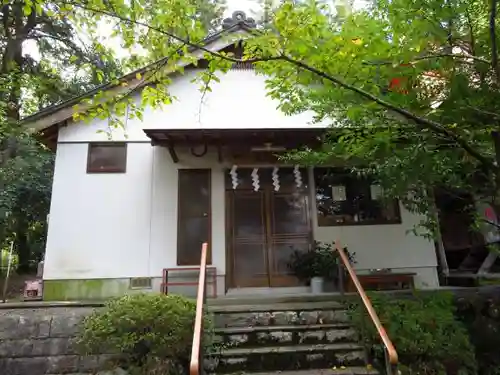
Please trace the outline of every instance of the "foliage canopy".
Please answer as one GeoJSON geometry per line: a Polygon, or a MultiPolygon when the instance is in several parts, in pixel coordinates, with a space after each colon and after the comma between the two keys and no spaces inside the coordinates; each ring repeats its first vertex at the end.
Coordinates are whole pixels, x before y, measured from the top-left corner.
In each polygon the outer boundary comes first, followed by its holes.
{"type": "MultiPolygon", "coordinates": [[[[223,53],[205,51],[210,62],[209,68],[200,74],[201,89],[209,91],[211,82],[217,81],[217,71],[225,72],[235,61],[253,62],[258,73],[266,74],[269,95],[280,101],[280,109],[289,115],[313,110],[316,120],[331,125],[333,129],[320,150],[300,150],[289,157],[304,164],[324,162],[340,156],[359,173],[368,173],[376,177],[388,196],[400,198],[409,209],[430,215],[428,189],[437,186],[471,191],[481,200],[497,205],[500,174],[497,152],[500,144],[497,132],[500,120],[497,1],[465,0],[443,3],[436,0],[379,0],[365,10],[351,13],[333,12],[320,1],[284,1],[263,24],[260,32],[251,34],[246,40],[243,59],[223,53]]],[[[142,118],[143,106],[159,106],[172,102],[167,88],[171,82],[167,72],[183,69],[176,63],[196,61],[189,48],[200,47],[206,30],[198,18],[195,3],[173,0],[164,1],[158,11],[151,12],[144,1],[102,3],[96,0],[62,5],[60,10],[70,19],[77,20],[84,11],[96,15],[86,20],[85,29],[96,31],[100,21],[116,22],[115,34],[123,38],[125,47],[132,50],[139,46],[148,52],[148,56],[163,59],[150,70],[136,78],[156,84],[142,91],[142,101],[138,106],[128,98],[134,87],[118,97],[100,91],[96,96],[77,107],[76,118],[112,117],[118,127],[127,109],[130,117],[142,118]]],[[[128,63],[141,61],[133,54],[128,63]]],[[[115,79],[116,84],[127,85],[115,79]]]]}

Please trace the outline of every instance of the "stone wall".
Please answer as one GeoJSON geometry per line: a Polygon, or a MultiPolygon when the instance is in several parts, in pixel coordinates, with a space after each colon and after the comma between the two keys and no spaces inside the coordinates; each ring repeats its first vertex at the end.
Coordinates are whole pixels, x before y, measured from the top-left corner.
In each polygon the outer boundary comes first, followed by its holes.
{"type": "Polygon", "coordinates": [[[87,306],[76,306],[46,307],[48,305],[41,304],[35,308],[36,304],[27,304],[11,308],[9,306],[0,304],[0,375],[90,374],[100,369],[108,358],[107,356],[93,356],[83,357],[78,355],[75,348],[75,338],[79,324],[83,318],[91,313],[95,307],[87,306]]]}

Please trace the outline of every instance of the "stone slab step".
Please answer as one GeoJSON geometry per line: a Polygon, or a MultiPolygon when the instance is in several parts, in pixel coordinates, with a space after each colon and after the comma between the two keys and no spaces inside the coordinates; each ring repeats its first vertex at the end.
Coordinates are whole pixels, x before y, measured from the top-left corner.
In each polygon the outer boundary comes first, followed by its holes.
{"type": "Polygon", "coordinates": [[[257,312],[237,312],[219,313],[214,315],[214,319],[215,327],[221,328],[232,327],[276,326],[291,325],[331,324],[334,323],[350,323],[347,311],[343,309],[313,309],[305,311],[301,310],[296,310],[276,309],[275,311],[257,312]]]}
{"type": "Polygon", "coordinates": [[[324,369],[313,369],[305,370],[287,371],[265,372],[240,373],[232,374],[227,375],[243,375],[247,374],[256,375],[378,375],[379,373],[376,369],[359,366],[351,366],[349,367],[330,368],[324,369]]]}
{"type": "Polygon", "coordinates": [[[310,324],[282,325],[256,326],[241,327],[237,327],[217,328],[214,331],[215,334],[222,335],[226,335],[247,334],[265,332],[280,332],[303,331],[331,330],[336,329],[346,329],[351,328],[351,325],[347,323],[332,323],[330,324],[310,324]]]}
{"type": "Polygon", "coordinates": [[[219,354],[223,357],[242,357],[255,354],[263,355],[264,354],[307,353],[331,351],[340,352],[348,352],[363,351],[363,347],[361,345],[350,343],[341,343],[337,344],[327,344],[305,345],[283,346],[266,346],[255,348],[230,348],[222,350],[219,354]]]}
{"type": "Polygon", "coordinates": [[[366,364],[365,360],[366,358],[363,348],[359,345],[351,343],[334,343],[330,344],[308,344],[281,346],[267,346],[247,348],[241,347],[222,349],[217,353],[207,356],[206,361],[206,369],[210,372],[215,372],[219,374],[239,372],[241,373],[250,372],[290,371],[312,369],[330,368],[344,366],[362,366],[366,364]]]}
{"type": "Polygon", "coordinates": [[[320,294],[302,293],[296,293],[288,295],[266,295],[262,293],[257,294],[233,296],[227,295],[212,299],[208,297],[207,302],[209,306],[232,305],[250,305],[265,304],[296,303],[327,302],[336,301],[340,301],[344,298],[338,293],[324,293],[320,294]]]}
{"type": "Polygon", "coordinates": [[[279,346],[308,345],[342,343],[354,343],[358,342],[359,336],[354,328],[347,325],[335,324],[318,324],[314,325],[295,325],[273,326],[235,327],[215,330],[213,341],[232,348],[239,347],[245,347],[247,348],[269,346],[279,346]]]}
{"type": "Polygon", "coordinates": [[[247,312],[265,312],[288,311],[303,311],[326,310],[345,310],[345,306],[339,302],[333,301],[327,301],[323,302],[311,302],[289,303],[267,304],[236,305],[216,305],[208,306],[208,312],[221,314],[247,312]]]}

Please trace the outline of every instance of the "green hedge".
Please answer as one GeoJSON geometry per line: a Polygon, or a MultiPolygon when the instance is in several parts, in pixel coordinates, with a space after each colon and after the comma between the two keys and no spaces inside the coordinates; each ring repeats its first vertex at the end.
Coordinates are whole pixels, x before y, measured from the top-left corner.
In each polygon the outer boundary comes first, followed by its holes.
{"type": "MultiPolygon", "coordinates": [[[[475,351],[465,324],[457,318],[453,295],[445,293],[432,293],[434,294],[416,295],[411,298],[397,298],[393,296],[371,295],[372,302],[389,336],[393,342],[399,354],[401,374],[463,374],[473,375],[478,373],[475,351]]],[[[363,341],[371,353],[375,366],[382,370],[384,365],[384,355],[382,346],[377,334],[363,307],[358,304],[352,304],[350,311],[350,317],[361,333],[363,341]]]]}
{"type": "MultiPolygon", "coordinates": [[[[83,321],[78,341],[81,354],[116,354],[116,361],[110,363],[110,367],[119,366],[126,369],[132,374],[171,374],[186,373],[188,367],[192,342],[196,303],[192,300],[181,296],[157,294],[135,294],[113,299],[102,309],[97,310],[83,321]]],[[[205,324],[206,329],[210,330],[210,322],[207,317],[205,324]]]]}
{"type": "Polygon", "coordinates": [[[470,339],[475,349],[479,375],[500,375],[500,297],[493,297],[486,295],[473,295],[467,298],[461,297],[456,300],[456,316],[467,328],[470,339]]]}

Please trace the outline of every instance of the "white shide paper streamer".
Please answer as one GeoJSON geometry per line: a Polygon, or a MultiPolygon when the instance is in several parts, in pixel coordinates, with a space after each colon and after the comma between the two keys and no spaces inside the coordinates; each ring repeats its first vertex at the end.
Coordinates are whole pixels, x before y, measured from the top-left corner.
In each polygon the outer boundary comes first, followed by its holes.
{"type": "Polygon", "coordinates": [[[252,178],[252,184],[254,188],[254,191],[258,191],[260,187],[259,177],[258,172],[258,168],[254,168],[251,174],[252,178]]]}
{"type": "Polygon", "coordinates": [[[232,187],[234,189],[236,189],[238,185],[238,179],[237,170],[237,166],[235,165],[233,165],[229,173],[231,177],[232,187]]]}
{"type": "Polygon", "coordinates": [[[278,173],[279,169],[278,167],[274,167],[272,173],[272,178],[274,189],[275,191],[279,191],[280,188],[279,175],[278,173]]]}
{"type": "Polygon", "coordinates": [[[303,183],[302,178],[301,172],[298,165],[297,164],[294,168],[293,172],[295,177],[295,180],[297,188],[301,188],[303,183]]]}

